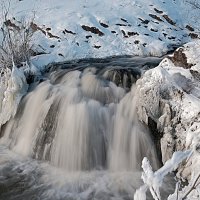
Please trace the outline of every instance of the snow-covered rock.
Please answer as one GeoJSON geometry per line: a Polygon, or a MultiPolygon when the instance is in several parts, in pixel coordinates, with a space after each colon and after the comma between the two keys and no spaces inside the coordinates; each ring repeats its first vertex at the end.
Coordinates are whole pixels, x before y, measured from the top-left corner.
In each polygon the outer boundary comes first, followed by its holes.
{"type": "MultiPolygon", "coordinates": [[[[168,162],[173,156],[175,151],[185,151],[189,150],[193,153],[180,166],[172,164],[175,170],[178,166],[177,178],[189,180],[189,184],[183,188],[181,192],[179,192],[181,186],[177,186],[176,192],[168,197],[169,200],[186,199],[199,199],[200,191],[199,182],[200,184],[200,104],[200,40],[191,42],[176,50],[172,56],[169,56],[162,61],[159,66],[146,72],[141,79],[138,80],[136,84],[139,96],[138,113],[141,121],[149,125],[152,121],[158,126],[152,130],[153,134],[159,144],[161,148],[162,158],[164,169],[168,162]]],[[[144,187],[139,189],[135,195],[138,199],[141,193],[148,189],[144,187]]],[[[151,185],[154,178],[151,178],[151,185]]]]}
{"type": "MultiPolygon", "coordinates": [[[[151,165],[148,159],[145,157],[142,162],[142,166],[143,170],[142,177],[144,184],[138,189],[136,191],[134,195],[134,200],[146,200],[146,192],[149,187],[150,193],[151,191],[152,197],[156,200],[160,200],[161,198],[160,189],[162,186],[164,178],[168,173],[172,172],[178,168],[178,166],[181,162],[191,156],[191,151],[189,150],[184,152],[178,151],[173,154],[172,158],[167,161],[164,166],[163,166],[159,169],[157,171],[153,172],[151,165]]],[[[173,194],[169,197],[172,198],[173,194]]],[[[176,195],[177,198],[177,192],[175,195],[176,195]]]]}
{"type": "Polygon", "coordinates": [[[160,133],[164,133],[161,143],[162,151],[163,155],[162,157],[164,162],[171,157],[173,150],[180,150],[185,147],[187,132],[193,123],[199,119],[200,105],[200,86],[199,79],[200,71],[198,58],[200,50],[200,42],[196,41],[185,45],[183,49],[183,53],[185,54],[190,67],[191,68],[183,68],[180,62],[180,66],[175,66],[173,62],[173,56],[166,58],[161,62],[159,66],[146,72],[142,78],[137,83],[139,94],[141,99],[140,104],[138,107],[138,112],[140,116],[141,120],[148,124],[148,118],[152,119],[157,123],[157,127],[160,133]],[[191,57],[192,54],[193,62],[194,63],[190,63],[191,57]],[[165,153],[171,149],[171,153],[165,153]],[[192,49],[196,47],[196,52],[192,49]],[[196,59],[196,64],[194,61],[196,59]],[[193,54],[191,52],[195,53],[193,54]]]}
{"type": "Polygon", "coordinates": [[[1,90],[0,97],[0,129],[3,124],[4,124],[12,117],[14,117],[17,111],[18,106],[21,99],[26,93],[28,89],[28,85],[23,71],[22,69],[19,69],[13,64],[12,70],[8,69],[9,68],[3,69],[1,70],[0,79],[0,92],[1,90]]]}
{"type": "MultiPolygon", "coordinates": [[[[199,152],[200,138],[200,68],[199,66],[200,62],[199,58],[200,48],[200,41],[196,41],[186,44],[181,50],[182,56],[175,57],[176,53],[181,51],[179,49],[170,57],[164,59],[159,66],[146,72],[141,79],[137,81],[137,87],[140,100],[138,107],[138,113],[141,120],[147,124],[149,124],[150,119],[154,121],[157,125],[157,129],[162,138],[160,141],[163,163],[170,159],[175,151],[190,149],[194,149],[194,152],[199,152]],[[184,58],[181,65],[181,58],[179,62],[175,62],[181,57],[184,58]],[[178,66],[174,65],[178,63],[178,66]]],[[[181,172],[181,176],[184,177],[189,178],[193,170],[193,173],[199,163],[196,158],[198,154],[196,153],[193,160],[192,157],[189,162],[188,167],[184,166],[185,169],[181,172]]],[[[199,171],[199,168],[195,171],[199,171]]]]}

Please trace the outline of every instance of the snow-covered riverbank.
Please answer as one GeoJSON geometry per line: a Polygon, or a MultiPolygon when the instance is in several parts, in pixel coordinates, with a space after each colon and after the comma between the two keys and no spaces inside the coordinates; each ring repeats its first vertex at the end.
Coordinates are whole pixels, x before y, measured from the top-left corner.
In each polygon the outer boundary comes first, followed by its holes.
{"type": "Polygon", "coordinates": [[[122,0],[109,0],[98,0],[94,1],[90,0],[79,0],[73,1],[59,0],[55,1],[51,0],[36,0],[31,3],[27,0],[17,1],[19,0],[13,0],[10,7],[9,18],[13,24],[17,24],[22,16],[26,20],[32,19],[34,14],[34,22],[31,27],[36,31],[33,38],[35,53],[38,56],[33,57],[33,63],[38,66],[42,66],[51,62],[76,59],[90,57],[103,57],[120,55],[161,56],[174,47],[190,41],[193,38],[199,37],[199,20],[200,14],[199,10],[192,7],[187,1],[181,0],[169,0],[165,1],[157,0],[122,0]]]}

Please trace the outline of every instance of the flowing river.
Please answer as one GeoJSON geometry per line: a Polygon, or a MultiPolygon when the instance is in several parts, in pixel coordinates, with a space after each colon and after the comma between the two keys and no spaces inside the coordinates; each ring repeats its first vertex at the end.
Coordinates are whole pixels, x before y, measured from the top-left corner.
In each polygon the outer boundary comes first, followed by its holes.
{"type": "MultiPolygon", "coordinates": [[[[136,189],[142,184],[141,175],[141,164],[143,157],[148,157],[154,169],[159,168],[159,163],[149,129],[138,120],[136,108],[138,99],[135,82],[145,71],[158,65],[160,58],[113,57],[104,59],[90,59],[53,64],[49,66],[41,82],[32,84],[29,93],[21,100],[16,116],[3,126],[0,135],[0,200],[83,200],[132,200],[136,189]]],[[[173,187],[170,183],[164,190],[163,194],[173,191],[173,187]]]]}

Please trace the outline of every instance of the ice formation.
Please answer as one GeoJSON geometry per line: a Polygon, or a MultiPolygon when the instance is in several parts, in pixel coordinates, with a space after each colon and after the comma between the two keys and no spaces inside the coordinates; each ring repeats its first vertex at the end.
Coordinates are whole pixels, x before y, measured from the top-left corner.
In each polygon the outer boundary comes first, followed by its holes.
{"type": "Polygon", "coordinates": [[[8,68],[3,68],[1,69],[0,80],[0,92],[1,90],[0,97],[0,127],[4,124],[12,117],[14,117],[17,111],[19,103],[22,97],[26,94],[28,87],[24,73],[22,69],[18,69],[13,62],[13,65],[12,70],[8,68]]]}

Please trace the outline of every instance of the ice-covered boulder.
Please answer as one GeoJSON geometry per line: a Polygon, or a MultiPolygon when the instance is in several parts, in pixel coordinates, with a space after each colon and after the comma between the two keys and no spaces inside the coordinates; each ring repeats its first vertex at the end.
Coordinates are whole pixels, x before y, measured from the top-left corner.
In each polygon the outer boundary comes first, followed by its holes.
{"type": "Polygon", "coordinates": [[[198,149],[199,144],[200,132],[199,126],[200,122],[200,62],[199,58],[200,52],[200,43],[198,40],[187,44],[184,47],[180,48],[171,56],[162,61],[159,66],[146,72],[141,79],[137,81],[137,87],[140,100],[138,106],[138,113],[141,120],[150,126],[152,122],[156,124],[156,127],[153,131],[153,135],[158,144],[156,145],[161,147],[162,159],[163,163],[170,159],[174,151],[183,150],[190,148],[194,148],[198,149]]]}

